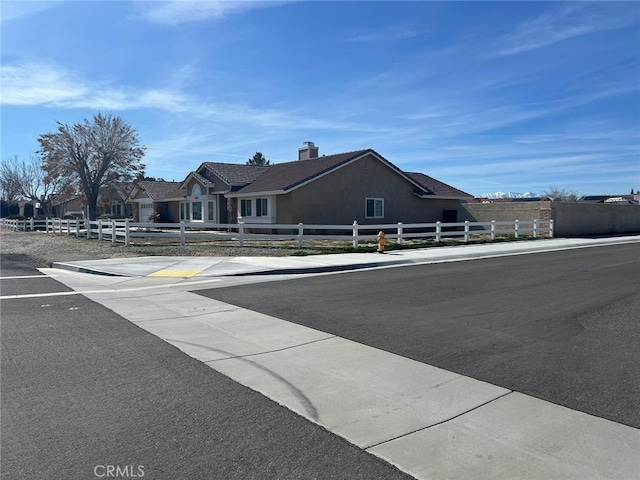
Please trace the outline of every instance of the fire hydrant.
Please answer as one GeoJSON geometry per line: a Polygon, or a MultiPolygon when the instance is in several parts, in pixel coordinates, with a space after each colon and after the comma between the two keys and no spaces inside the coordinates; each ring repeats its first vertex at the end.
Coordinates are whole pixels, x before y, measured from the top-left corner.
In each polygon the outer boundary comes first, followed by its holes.
{"type": "Polygon", "coordinates": [[[377,236],[378,240],[378,247],[377,252],[383,254],[386,242],[385,232],[381,231],[380,231],[377,236]]]}

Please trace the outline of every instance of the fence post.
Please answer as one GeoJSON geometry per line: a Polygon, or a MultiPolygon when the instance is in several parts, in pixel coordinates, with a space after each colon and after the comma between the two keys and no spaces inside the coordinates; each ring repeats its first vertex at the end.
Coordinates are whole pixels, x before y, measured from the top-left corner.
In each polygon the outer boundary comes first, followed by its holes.
{"type": "Polygon", "coordinates": [[[98,240],[102,240],[103,232],[103,228],[102,221],[100,218],[98,221],[98,240]]]}
{"type": "Polygon", "coordinates": [[[66,231],[67,235],[70,235],[71,231],[70,228],[71,220],[69,219],[67,219],[66,224],[66,231]]]}
{"type": "Polygon", "coordinates": [[[130,246],[130,230],[129,221],[127,218],[125,221],[125,246],[130,246]]]}
{"type": "Polygon", "coordinates": [[[185,223],[186,222],[182,221],[180,223],[180,243],[181,247],[184,247],[186,242],[186,234],[185,223]]]}
{"type": "Polygon", "coordinates": [[[549,236],[550,238],[554,238],[554,221],[555,220],[551,219],[549,221],[549,236]]]}
{"type": "Polygon", "coordinates": [[[468,243],[470,238],[469,231],[470,226],[469,225],[470,222],[469,221],[465,221],[464,230],[464,238],[466,243],[468,243]]]}
{"type": "Polygon", "coordinates": [[[514,234],[516,239],[520,238],[519,237],[519,220],[515,220],[514,225],[514,234]]]}
{"type": "Polygon", "coordinates": [[[116,232],[117,234],[116,227],[116,221],[114,220],[113,219],[111,223],[112,229],[112,244],[115,244],[116,242],[116,232]]]}
{"type": "Polygon", "coordinates": [[[534,219],[533,222],[533,236],[534,238],[538,238],[538,219],[534,219]]]}
{"type": "Polygon", "coordinates": [[[436,224],[436,241],[439,242],[441,241],[442,225],[441,221],[437,221],[436,224]]]}
{"type": "Polygon", "coordinates": [[[353,241],[353,248],[354,250],[358,248],[358,224],[356,220],[354,220],[353,225],[352,231],[353,241]]]}
{"type": "Polygon", "coordinates": [[[244,247],[244,222],[238,222],[238,233],[239,247],[244,247]]]}
{"type": "Polygon", "coordinates": [[[91,237],[91,220],[85,218],[84,221],[86,228],[86,238],[89,240],[91,237]]]}
{"type": "Polygon", "coordinates": [[[496,222],[497,221],[493,220],[491,222],[491,240],[494,241],[496,240],[496,222]]]}
{"type": "Polygon", "coordinates": [[[298,226],[298,244],[299,248],[303,248],[304,246],[304,228],[303,223],[299,223],[298,226]]]}
{"type": "Polygon", "coordinates": [[[403,241],[403,224],[402,222],[398,222],[397,237],[398,235],[397,242],[400,245],[402,245],[403,241]]]}
{"type": "Polygon", "coordinates": [[[75,234],[76,238],[79,238],[80,223],[78,218],[76,216],[75,221],[75,227],[76,231],[75,234]]]}
{"type": "Polygon", "coordinates": [[[34,220],[32,217],[30,220],[30,231],[34,231],[35,229],[34,220]]]}

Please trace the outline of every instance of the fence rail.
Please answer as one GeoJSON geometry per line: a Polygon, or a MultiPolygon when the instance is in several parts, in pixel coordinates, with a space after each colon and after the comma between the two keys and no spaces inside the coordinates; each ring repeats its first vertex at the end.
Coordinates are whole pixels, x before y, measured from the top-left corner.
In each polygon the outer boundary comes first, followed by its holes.
{"type": "Polygon", "coordinates": [[[338,240],[351,241],[354,249],[358,248],[359,242],[376,240],[378,231],[384,231],[388,240],[394,240],[400,245],[406,240],[432,238],[439,242],[446,237],[461,237],[468,243],[472,236],[489,236],[494,241],[498,235],[511,235],[518,239],[521,235],[530,235],[536,238],[543,236],[553,237],[553,220],[527,220],[478,222],[434,223],[405,224],[401,222],[393,224],[360,225],[356,221],[351,225],[281,224],[254,224],[241,222],[237,224],[210,224],[192,222],[170,223],[135,223],[128,220],[97,220],[48,218],[23,220],[9,219],[0,219],[0,227],[21,231],[42,231],[48,234],[66,234],[89,239],[96,238],[114,243],[119,242],[129,246],[134,238],[156,238],[179,239],[181,247],[185,245],[187,239],[198,239],[202,241],[235,241],[242,248],[246,241],[271,241],[296,240],[300,248],[304,247],[305,240],[338,240]]]}

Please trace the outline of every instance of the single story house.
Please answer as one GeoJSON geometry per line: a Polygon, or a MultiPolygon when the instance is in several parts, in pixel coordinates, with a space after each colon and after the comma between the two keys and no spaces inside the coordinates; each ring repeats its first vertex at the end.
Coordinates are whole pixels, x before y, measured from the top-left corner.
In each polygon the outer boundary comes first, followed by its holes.
{"type": "Polygon", "coordinates": [[[350,224],[355,220],[360,224],[409,223],[444,221],[456,221],[462,201],[472,199],[471,195],[424,174],[404,172],[372,149],[360,150],[332,155],[318,155],[318,148],[311,142],[306,142],[298,153],[298,160],[265,166],[260,166],[205,162],[187,176],[182,183],[166,182],[140,182],[140,188],[133,197],[133,201],[139,203],[140,221],[147,221],[147,217],[159,212],[163,221],[174,222],[232,223],[291,224],[301,223],[325,225],[350,224]]]}
{"type": "Polygon", "coordinates": [[[178,222],[177,218],[173,218],[170,212],[170,205],[173,199],[180,199],[182,194],[180,188],[181,182],[171,182],[147,180],[137,181],[135,188],[131,191],[130,202],[133,205],[131,209],[134,221],[139,222],[146,222],[156,220],[173,223],[178,222]]]}

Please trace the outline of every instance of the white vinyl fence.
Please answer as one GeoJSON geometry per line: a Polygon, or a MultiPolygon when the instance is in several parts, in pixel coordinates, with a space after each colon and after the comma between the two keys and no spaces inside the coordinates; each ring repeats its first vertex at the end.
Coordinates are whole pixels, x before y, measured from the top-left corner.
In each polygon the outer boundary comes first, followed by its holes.
{"type": "Polygon", "coordinates": [[[489,236],[494,241],[498,235],[510,235],[518,238],[522,235],[553,237],[553,220],[507,221],[474,222],[405,224],[401,223],[391,224],[361,225],[354,221],[353,225],[273,224],[253,224],[241,222],[237,224],[171,223],[134,223],[127,220],[104,220],[90,221],[82,219],[57,219],[49,218],[41,220],[28,219],[24,220],[0,219],[0,227],[23,231],[31,231],[40,230],[47,233],[74,235],[78,237],[124,243],[127,247],[134,238],[152,238],[179,239],[180,245],[184,246],[187,239],[197,239],[201,241],[214,241],[223,240],[237,242],[240,247],[244,247],[246,241],[271,241],[292,240],[297,241],[299,247],[303,249],[305,240],[338,240],[351,241],[354,249],[358,248],[359,241],[376,240],[378,231],[384,231],[388,240],[394,240],[400,245],[406,240],[432,238],[439,243],[445,237],[458,237],[469,243],[471,237],[480,235],[489,236]]]}

